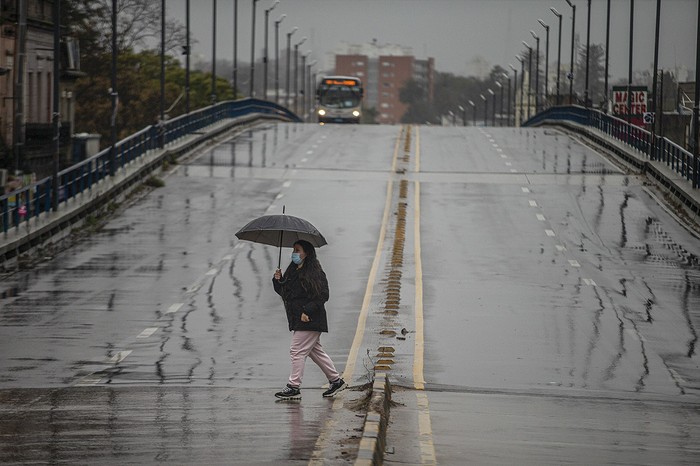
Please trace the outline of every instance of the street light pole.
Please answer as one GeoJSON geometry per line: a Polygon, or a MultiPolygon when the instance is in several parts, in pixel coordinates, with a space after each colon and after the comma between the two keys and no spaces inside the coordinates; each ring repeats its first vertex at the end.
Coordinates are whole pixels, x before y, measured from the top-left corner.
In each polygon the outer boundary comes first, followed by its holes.
{"type": "Polygon", "coordinates": [[[189,114],[190,112],[190,0],[186,0],[186,43],[185,48],[186,62],[185,85],[185,101],[186,113],[189,114]]]}
{"type": "Polygon", "coordinates": [[[521,72],[520,93],[520,97],[519,120],[519,126],[523,126],[522,125],[524,114],[523,115],[524,84],[524,75],[525,77],[524,68],[524,58],[520,57],[521,56],[516,56],[516,60],[520,61],[521,67],[521,72]]]}
{"type": "Polygon", "coordinates": [[[287,33],[287,39],[286,74],[285,102],[284,106],[287,107],[289,106],[290,86],[290,69],[291,47],[291,36],[299,29],[295,26],[292,31],[287,33]]]}
{"type": "Polygon", "coordinates": [[[252,0],[252,11],[251,34],[251,55],[250,72],[249,93],[249,97],[254,97],[254,87],[255,79],[254,81],[255,61],[255,27],[256,5],[259,0],[252,0]]]}
{"type": "Polygon", "coordinates": [[[238,62],[238,50],[237,46],[238,34],[238,0],[234,0],[233,9],[233,24],[234,28],[233,33],[233,84],[234,100],[237,100],[238,84],[237,78],[238,74],[237,66],[238,62]]]}
{"type": "Polygon", "coordinates": [[[607,114],[608,110],[609,94],[609,87],[608,83],[609,75],[609,57],[610,35],[610,20],[611,0],[607,0],[606,28],[606,39],[605,62],[604,91],[604,107],[603,111],[607,114]]]}
{"type": "Polygon", "coordinates": [[[513,107],[512,112],[513,122],[513,126],[516,126],[516,114],[515,110],[517,106],[515,101],[517,94],[518,72],[516,68],[511,64],[508,65],[514,73],[513,87],[513,98],[511,102],[510,95],[510,79],[509,82],[509,115],[511,114],[510,110],[510,106],[512,102],[513,107]]]}
{"type": "Polygon", "coordinates": [[[301,77],[300,82],[301,80],[302,108],[302,120],[305,121],[306,109],[306,59],[311,53],[310,49],[307,53],[302,53],[301,56],[302,60],[301,73],[301,77]]]}
{"type": "Polygon", "coordinates": [[[540,39],[535,32],[531,30],[531,35],[535,38],[536,42],[536,66],[535,89],[535,113],[539,113],[539,95],[540,91],[539,84],[539,59],[540,53],[539,55],[540,46],[539,48],[540,39]]]}
{"type": "MultiPolygon", "coordinates": [[[[495,84],[499,87],[500,91],[500,116],[499,120],[500,122],[500,126],[503,126],[503,102],[504,92],[502,84],[496,80],[495,84]]],[[[494,118],[495,116],[495,107],[494,109],[494,118]]],[[[495,101],[494,102],[494,108],[495,106],[495,101]]],[[[494,98],[495,99],[495,95],[494,98]]]]}
{"type": "Polygon", "coordinates": [[[558,44],[557,67],[556,100],[556,104],[560,106],[560,85],[561,63],[561,43],[562,21],[562,15],[555,8],[551,7],[550,10],[557,16],[559,25],[558,32],[558,44]]]}
{"type": "Polygon", "coordinates": [[[634,18],[634,0],[630,0],[630,22],[629,45],[629,56],[628,75],[627,98],[627,120],[628,124],[631,124],[631,99],[632,101],[631,91],[633,75],[633,40],[634,18]]]}
{"type": "Polygon", "coordinates": [[[297,114],[298,112],[298,49],[307,39],[307,37],[303,37],[299,43],[295,44],[294,51],[294,113],[297,114]]]}
{"type": "Polygon", "coordinates": [[[307,86],[306,97],[308,104],[308,112],[307,121],[311,122],[311,115],[313,114],[314,104],[313,106],[314,86],[315,81],[312,76],[311,68],[317,64],[317,60],[314,60],[307,64],[307,86]]]}
{"type": "Polygon", "coordinates": [[[700,169],[699,125],[700,107],[700,0],[698,2],[698,18],[697,29],[696,52],[695,79],[695,98],[693,110],[693,122],[694,122],[692,134],[693,153],[694,157],[694,171],[693,188],[698,188],[700,185],[700,174],[698,173],[700,169]]]}
{"type": "Polygon", "coordinates": [[[488,125],[487,124],[487,111],[488,105],[486,97],[482,94],[480,94],[480,96],[484,103],[484,126],[488,125]]]}
{"type": "Polygon", "coordinates": [[[528,87],[527,116],[528,120],[530,117],[532,85],[532,77],[531,73],[532,63],[532,49],[525,41],[521,41],[528,50],[528,87]]]}
{"type": "Polygon", "coordinates": [[[492,126],[496,127],[496,95],[494,91],[489,88],[490,89],[487,89],[488,93],[491,94],[492,98],[492,126]]]}
{"type": "MultiPolygon", "coordinates": [[[[506,126],[510,126],[511,106],[511,79],[509,74],[507,73],[503,73],[503,77],[504,77],[508,79],[508,96],[507,100],[508,104],[507,107],[507,111],[506,126]]],[[[503,110],[503,105],[501,107],[503,110]]]]}
{"type": "Polygon", "coordinates": [[[569,89],[569,104],[571,105],[573,102],[573,93],[574,71],[574,58],[575,36],[576,7],[577,6],[570,1],[572,0],[566,0],[567,4],[571,7],[573,11],[572,22],[571,50],[571,62],[570,73],[568,74],[568,78],[570,82],[569,89]]]}
{"type": "Polygon", "coordinates": [[[279,4],[279,0],[275,0],[275,1],[269,8],[265,9],[265,20],[264,43],[264,50],[265,54],[263,62],[264,64],[263,89],[263,95],[265,100],[267,100],[268,78],[268,31],[269,15],[272,10],[279,4]]]}
{"type": "MultiPolygon", "coordinates": [[[[658,90],[658,63],[659,45],[660,23],[661,0],[657,0],[656,9],[655,41],[654,54],[654,58],[652,92],[652,100],[651,111],[654,116],[654,120],[652,124],[652,134],[656,136],[657,119],[660,119],[663,111],[663,107],[662,103],[660,112],[657,112],[658,90]]],[[[652,152],[652,160],[654,159],[654,155],[652,152]]]]}
{"type": "Polygon", "coordinates": [[[160,63],[160,123],[163,124],[165,119],[165,12],[166,3],[165,0],[161,0],[161,40],[160,63]]]}
{"type": "Polygon", "coordinates": [[[589,73],[590,39],[590,31],[591,9],[591,0],[587,0],[587,31],[586,54],[586,64],[585,81],[584,100],[584,104],[587,109],[589,106],[589,73]]]}
{"type": "Polygon", "coordinates": [[[467,101],[472,108],[473,110],[473,126],[476,126],[476,115],[477,111],[475,103],[471,100],[467,101]]]}
{"type": "Polygon", "coordinates": [[[546,54],[545,67],[545,81],[544,85],[545,91],[545,104],[549,104],[548,93],[548,76],[549,72],[548,70],[549,48],[549,38],[550,26],[545,23],[542,19],[538,19],[538,22],[545,28],[546,32],[546,49],[545,56],[546,54]]]}
{"type": "Polygon", "coordinates": [[[275,86],[275,103],[279,104],[279,25],[285,18],[287,14],[283,14],[275,23],[275,86]]]}
{"type": "Polygon", "coordinates": [[[216,73],[216,16],[217,4],[216,0],[213,0],[212,28],[212,65],[211,98],[211,104],[213,105],[217,100],[216,73]]]}
{"type": "Polygon", "coordinates": [[[462,112],[462,116],[463,126],[466,126],[466,111],[464,107],[462,105],[458,105],[459,110],[462,112]]]}

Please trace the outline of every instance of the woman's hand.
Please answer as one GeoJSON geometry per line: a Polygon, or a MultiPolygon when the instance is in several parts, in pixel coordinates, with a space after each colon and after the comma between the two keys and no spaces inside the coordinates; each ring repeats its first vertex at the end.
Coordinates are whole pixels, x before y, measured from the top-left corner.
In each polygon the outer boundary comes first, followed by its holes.
{"type": "Polygon", "coordinates": [[[275,270],[274,277],[277,280],[281,280],[282,276],[281,269],[280,270],[279,268],[275,270]]]}
{"type": "Polygon", "coordinates": [[[311,320],[308,316],[307,314],[303,313],[301,315],[301,321],[304,322],[310,322],[311,320]]]}

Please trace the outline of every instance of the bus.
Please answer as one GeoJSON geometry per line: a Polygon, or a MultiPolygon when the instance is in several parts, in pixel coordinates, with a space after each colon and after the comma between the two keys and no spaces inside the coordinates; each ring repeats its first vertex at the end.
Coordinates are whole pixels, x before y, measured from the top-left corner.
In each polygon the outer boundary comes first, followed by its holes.
{"type": "Polygon", "coordinates": [[[336,76],[324,76],[318,85],[316,94],[317,100],[317,114],[319,123],[326,123],[330,122],[339,123],[359,123],[361,116],[361,109],[363,93],[362,81],[358,77],[336,76]]]}

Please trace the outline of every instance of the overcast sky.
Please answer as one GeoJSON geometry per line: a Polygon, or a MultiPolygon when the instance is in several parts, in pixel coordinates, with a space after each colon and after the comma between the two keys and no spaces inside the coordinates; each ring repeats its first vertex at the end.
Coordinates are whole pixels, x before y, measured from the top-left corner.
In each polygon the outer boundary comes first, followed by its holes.
{"type": "MultiPolygon", "coordinates": [[[[541,38],[541,52],[545,50],[545,29],[536,21],[539,17],[550,26],[550,64],[557,59],[558,20],[549,7],[555,7],[562,15],[562,62],[568,66],[570,59],[572,10],[564,0],[282,0],[269,15],[269,55],[274,57],[274,22],[283,14],[287,15],[280,26],[280,48],[286,47],[286,33],[296,26],[300,29],[292,36],[292,45],[306,36],[308,40],[299,49],[304,52],[309,50],[321,66],[320,70],[332,70],[331,52],[341,43],[367,43],[373,40],[412,47],[416,58],[435,57],[436,70],[461,75],[472,75],[498,64],[507,69],[509,63],[518,64],[514,56],[524,49],[523,40],[535,47],[535,41],[529,31],[534,30],[541,38]]],[[[687,71],[694,70],[698,14],[698,0],[662,0],[659,67],[679,71],[681,80],[688,79],[687,71]]],[[[628,69],[630,0],[611,0],[610,72],[614,78],[626,78],[628,69]]],[[[635,0],[634,70],[652,69],[656,0],[635,0]]],[[[212,54],[212,0],[191,0],[191,34],[197,41],[192,55],[209,62],[212,54]]],[[[233,0],[217,0],[217,59],[233,59],[233,0]]],[[[249,62],[250,54],[252,0],[238,0],[239,33],[238,38],[238,56],[240,61],[249,62]]],[[[591,17],[591,43],[605,44],[606,0],[592,0],[591,17]]],[[[264,10],[272,5],[275,0],[259,0],[257,4],[256,27],[256,58],[260,58],[264,40],[264,10]]],[[[576,32],[582,44],[586,41],[587,0],[576,0],[576,32]]],[[[166,14],[185,23],[185,0],[166,0],[166,14]]]]}

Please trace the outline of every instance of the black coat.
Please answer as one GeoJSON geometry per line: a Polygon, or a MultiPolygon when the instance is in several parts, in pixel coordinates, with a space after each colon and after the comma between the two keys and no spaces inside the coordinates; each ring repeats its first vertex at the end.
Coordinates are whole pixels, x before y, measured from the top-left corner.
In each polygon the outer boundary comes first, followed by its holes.
{"type": "Polygon", "coordinates": [[[301,330],[311,331],[328,332],[327,317],[324,304],[329,298],[329,291],[328,282],[325,273],[321,271],[320,296],[311,296],[302,286],[296,265],[292,264],[287,270],[281,280],[272,279],[275,292],[282,296],[290,331],[301,330]],[[309,318],[311,322],[301,322],[301,316],[304,312],[309,318]]]}

